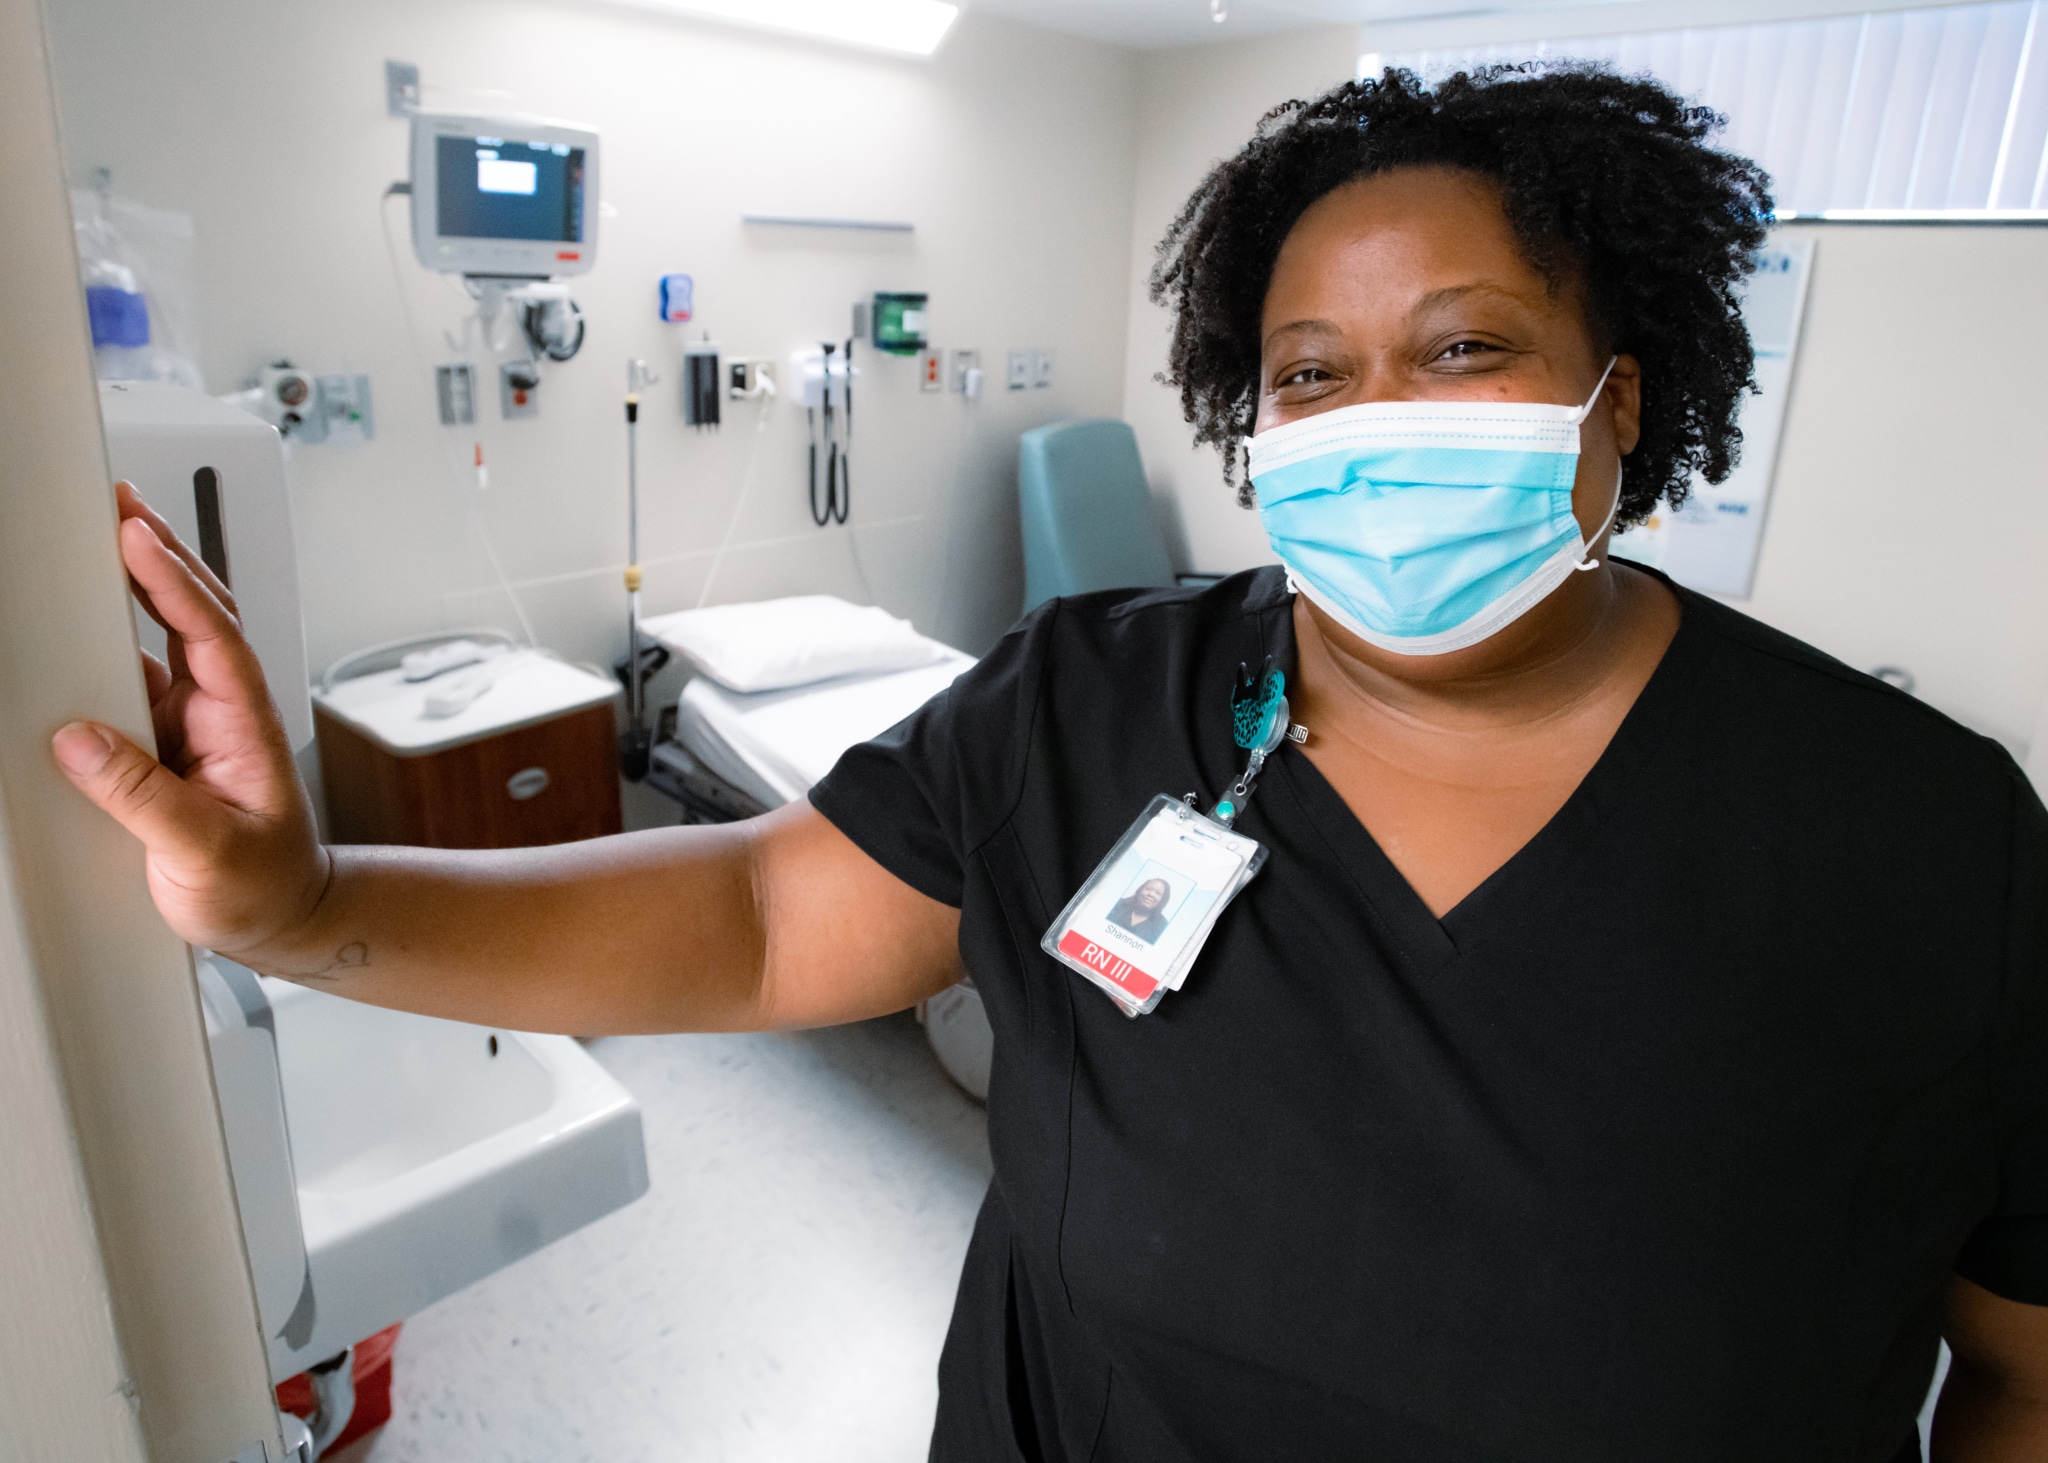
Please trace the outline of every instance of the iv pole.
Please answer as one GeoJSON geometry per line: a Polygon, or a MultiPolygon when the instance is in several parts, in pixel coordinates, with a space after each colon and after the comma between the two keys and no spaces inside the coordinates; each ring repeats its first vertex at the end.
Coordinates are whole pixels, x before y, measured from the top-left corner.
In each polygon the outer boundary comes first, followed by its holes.
{"type": "Polygon", "coordinates": [[[624,572],[628,617],[628,651],[619,668],[627,693],[628,727],[619,740],[621,772],[631,782],[643,780],[649,767],[652,737],[646,721],[645,678],[660,666],[644,667],[639,632],[642,578],[638,541],[637,423],[641,387],[654,384],[659,379],[641,359],[628,359],[625,404],[628,477],[628,561],[624,572]]]}

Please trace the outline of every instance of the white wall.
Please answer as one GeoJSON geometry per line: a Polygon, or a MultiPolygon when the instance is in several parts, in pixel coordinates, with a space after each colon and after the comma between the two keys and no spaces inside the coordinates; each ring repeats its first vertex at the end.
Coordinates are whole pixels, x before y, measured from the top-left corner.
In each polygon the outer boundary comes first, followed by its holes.
{"type": "Polygon", "coordinates": [[[1222,42],[1139,53],[1137,64],[1137,161],[1132,203],[1128,340],[1122,414],[1133,424],[1176,567],[1192,571],[1230,571],[1272,559],[1256,515],[1238,507],[1213,449],[1194,447],[1175,392],[1153,380],[1166,366],[1168,313],[1148,299],[1148,283],[1157,245],[1188,196],[1213,164],[1242,147],[1263,113],[1291,98],[1313,96],[1349,78],[1356,69],[1358,31],[1348,25],[1250,42],[1222,42]]]}
{"type": "Polygon", "coordinates": [[[624,358],[644,355],[664,372],[641,426],[643,560],[649,613],[694,604],[751,466],[753,487],[712,601],[821,590],[878,602],[968,650],[983,650],[1016,615],[1022,593],[1013,497],[1016,434],[1060,414],[1114,414],[1122,391],[1133,120],[1131,53],[971,13],[932,62],[895,59],[576,0],[376,0],[331,7],[239,0],[67,0],[51,12],[68,159],[76,180],[106,165],[117,192],[197,217],[209,387],[224,392],[275,355],[311,368],[367,370],[375,379],[378,439],[362,449],[300,448],[292,464],[311,663],[390,637],[474,621],[514,623],[464,515],[478,507],[543,641],[572,656],[607,660],[624,650],[624,358]],[[603,130],[601,244],[597,269],[574,287],[590,321],[583,354],[547,375],[538,422],[502,422],[487,358],[476,430],[438,425],[428,364],[454,358],[440,337],[467,302],[411,261],[404,200],[386,205],[421,343],[415,353],[379,229],[379,194],[406,171],[406,125],[384,115],[382,64],[388,56],[418,63],[430,108],[516,109],[592,122],[603,130]],[[730,403],[722,432],[700,435],[680,425],[680,328],[655,319],[655,279],[674,270],[696,276],[698,321],[731,353],[773,355],[848,331],[850,302],[877,289],[929,290],[935,344],[981,348],[992,386],[980,404],[917,392],[912,362],[867,356],[856,399],[854,519],[864,585],[845,531],[813,528],[804,502],[803,415],[783,404],[759,434],[754,404],[730,403]],[[743,211],[910,219],[915,236],[782,231],[742,227],[743,211]],[[1037,344],[1057,350],[1054,388],[1007,394],[1000,381],[1004,349],[1037,344]],[[477,496],[467,463],[479,439],[492,469],[489,493],[477,496]]]}
{"type": "Polygon", "coordinates": [[[1802,230],[1817,240],[1804,325],[1753,596],[1735,605],[1863,669],[1891,663],[1911,670],[1928,702],[2018,748],[2030,742],[2048,685],[2048,458],[2032,430],[2048,397],[2048,360],[2024,344],[2048,331],[2048,228],[1821,226],[1802,230]]]}

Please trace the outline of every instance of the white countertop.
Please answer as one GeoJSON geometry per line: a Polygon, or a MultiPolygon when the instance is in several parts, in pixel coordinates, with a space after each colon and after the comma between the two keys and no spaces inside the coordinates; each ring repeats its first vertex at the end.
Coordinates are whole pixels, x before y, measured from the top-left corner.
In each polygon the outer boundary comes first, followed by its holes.
{"type": "Polygon", "coordinates": [[[406,682],[399,668],[363,675],[312,693],[315,705],[395,755],[419,757],[611,701],[622,692],[617,682],[533,649],[514,649],[490,662],[496,672],[491,686],[467,707],[451,716],[435,718],[423,713],[428,692],[466,672],[458,670],[428,681],[406,682]]]}

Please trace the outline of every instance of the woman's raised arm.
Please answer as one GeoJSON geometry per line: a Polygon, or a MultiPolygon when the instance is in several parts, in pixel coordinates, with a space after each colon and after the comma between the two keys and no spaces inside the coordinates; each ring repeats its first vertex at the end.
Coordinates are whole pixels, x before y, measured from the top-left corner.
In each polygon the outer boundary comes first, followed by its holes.
{"type": "Polygon", "coordinates": [[[885,871],[805,802],[738,825],[659,830],[546,848],[488,851],[322,846],[256,657],[241,634],[231,595],[126,484],[120,486],[122,554],[139,596],[168,634],[167,660],[144,659],[160,760],[110,728],[76,721],[57,731],[54,752],[71,780],[143,843],[152,893],[164,918],[183,937],[261,971],[376,1004],[519,1029],[591,1033],[828,1024],[898,1010],[958,979],[957,911],[918,892],[885,871]]]}

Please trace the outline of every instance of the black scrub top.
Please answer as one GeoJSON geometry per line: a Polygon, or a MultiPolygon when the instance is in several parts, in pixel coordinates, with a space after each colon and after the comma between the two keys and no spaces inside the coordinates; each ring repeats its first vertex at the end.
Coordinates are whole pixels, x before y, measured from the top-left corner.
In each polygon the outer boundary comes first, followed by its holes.
{"type": "Polygon", "coordinates": [[[1294,665],[1290,595],[1278,570],[1258,570],[1200,592],[1114,593],[1050,602],[948,691],[877,741],[851,750],[811,795],[815,806],[884,868],[961,913],[960,948],[996,1033],[988,1112],[994,1167],[942,1356],[935,1460],[1272,1460],[1886,1463],[1909,1434],[1936,1356],[1939,1305],[1952,1271],[2018,1301],[2048,1305],[2048,818],[2008,755],[1922,704],[1718,603],[1680,589],[1682,628],[1594,770],[1535,839],[1439,921],[1304,755],[1283,746],[1237,826],[1270,848],[1270,862],[1224,914],[1182,989],[1136,1020],[1038,947],[1049,922],[1155,793],[1218,795],[1243,765],[1230,734],[1229,694],[1239,663],[1294,665]]]}

